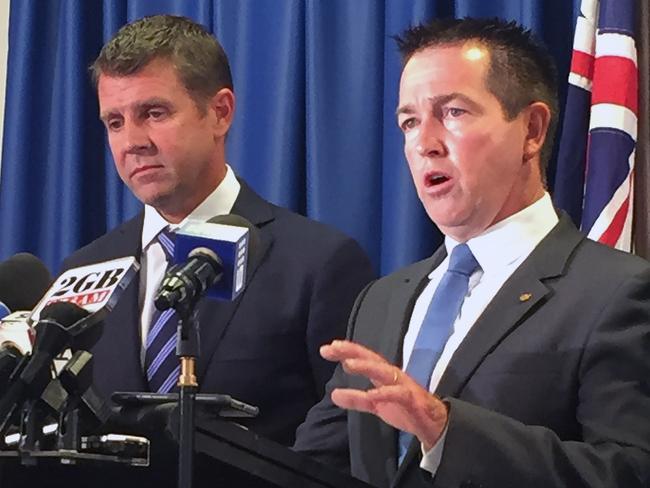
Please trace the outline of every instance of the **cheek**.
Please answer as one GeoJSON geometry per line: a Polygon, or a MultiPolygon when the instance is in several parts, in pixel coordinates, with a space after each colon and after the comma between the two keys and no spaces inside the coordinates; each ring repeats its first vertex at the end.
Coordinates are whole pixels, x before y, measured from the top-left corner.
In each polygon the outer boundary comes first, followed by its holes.
{"type": "Polygon", "coordinates": [[[461,159],[464,163],[462,170],[466,176],[465,180],[467,185],[474,193],[498,200],[506,197],[517,173],[517,161],[516,150],[513,146],[512,139],[509,139],[502,134],[478,134],[466,139],[463,148],[464,153],[461,159]]]}
{"type": "Polygon", "coordinates": [[[419,128],[416,128],[404,134],[404,154],[410,169],[411,173],[422,170],[425,164],[425,159],[427,158],[420,157],[419,139],[420,132],[419,128]]]}
{"type": "Polygon", "coordinates": [[[448,139],[448,147],[451,161],[463,175],[465,180],[476,179],[480,181],[481,177],[480,175],[493,170],[495,164],[499,164],[500,155],[498,150],[496,150],[494,141],[492,135],[488,132],[476,132],[471,134],[466,133],[459,137],[448,139]]]}
{"type": "Polygon", "coordinates": [[[457,183],[467,197],[479,198],[494,187],[495,179],[492,173],[498,173],[498,154],[493,155],[493,144],[490,134],[486,132],[476,132],[470,134],[466,133],[459,137],[448,139],[449,162],[455,167],[459,179],[457,183]]]}
{"type": "Polygon", "coordinates": [[[481,155],[491,152],[491,148],[494,144],[491,133],[487,131],[483,131],[481,132],[466,132],[457,136],[455,140],[456,151],[464,157],[470,158],[476,160],[480,159],[481,155]]]}
{"type": "Polygon", "coordinates": [[[123,165],[123,161],[124,159],[122,147],[122,139],[119,134],[114,135],[108,135],[108,141],[109,145],[114,161],[118,168],[119,171],[123,165]]]}
{"type": "Polygon", "coordinates": [[[420,133],[420,129],[416,127],[416,128],[413,129],[409,131],[404,134],[405,143],[405,147],[406,146],[414,145],[418,139],[420,133]]]}

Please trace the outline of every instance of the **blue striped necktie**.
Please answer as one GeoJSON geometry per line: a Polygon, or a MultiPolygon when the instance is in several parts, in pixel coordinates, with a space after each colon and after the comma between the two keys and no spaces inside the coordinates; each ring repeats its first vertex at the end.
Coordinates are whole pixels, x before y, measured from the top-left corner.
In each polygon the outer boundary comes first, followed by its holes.
{"type": "MultiPolygon", "coordinates": [[[[447,341],[452,333],[454,324],[459,314],[463,302],[468,292],[470,275],[480,266],[466,244],[459,244],[453,250],[450,257],[448,267],[434,293],[424,318],[405,371],[411,377],[424,388],[428,390],[432,372],[443,351],[447,341]]],[[[401,463],[414,436],[407,432],[399,431],[399,463],[401,463]]]]}
{"type": "MultiPolygon", "coordinates": [[[[178,316],[174,309],[162,311],[155,309],[152,318],[145,346],[145,369],[150,391],[155,392],[166,393],[172,390],[177,382],[180,371],[180,363],[175,353],[176,347],[178,316]]],[[[168,268],[174,253],[175,234],[167,227],[158,234],[156,238],[161,245],[168,262],[168,268]]]]}

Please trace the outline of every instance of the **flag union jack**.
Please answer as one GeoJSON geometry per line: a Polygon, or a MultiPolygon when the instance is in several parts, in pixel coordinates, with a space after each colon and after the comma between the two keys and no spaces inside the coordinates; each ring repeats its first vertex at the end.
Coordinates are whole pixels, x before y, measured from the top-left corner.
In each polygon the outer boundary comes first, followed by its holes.
{"type": "Polygon", "coordinates": [[[559,154],[554,198],[557,205],[567,211],[589,237],[597,241],[625,250],[631,250],[634,164],[637,135],[638,95],[638,73],[634,26],[635,0],[583,0],[575,34],[567,100],[559,154]]]}

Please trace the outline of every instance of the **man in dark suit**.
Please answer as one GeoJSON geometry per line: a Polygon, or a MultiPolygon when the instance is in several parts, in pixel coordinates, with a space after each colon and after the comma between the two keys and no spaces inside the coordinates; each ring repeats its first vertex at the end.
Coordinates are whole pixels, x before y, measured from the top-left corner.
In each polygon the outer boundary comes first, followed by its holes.
{"type": "MultiPolygon", "coordinates": [[[[100,116],[108,131],[108,139],[119,176],[145,206],[141,214],[66,258],[64,269],[124,256],[136,256],[143,266],[105,322],[103,336],[93,350],[96,388],[106,397],[115,391],[168,391],[162,387],[153,388],[156,361],[148,362],[150,335],[159,330],[154,325],[153,296],[166,269],[165,252],[157,237],[168,228],[174,229],[190,218],[204,221],[216,215],[231,213],[245,217],[258,229],[261,242],[247,270],[247,287],[233,303],[204,299],[199,303],[200,353],[197,364],[199,392],[224,393],[260,408],[258,418],[240,421],[256,432],[288,446],[293,442],[295,430],[310,409],[322,396],[335,366],[320,357],[319,346],[345,334],[346,319],[358,292],[374,277],[370,262],[356,242],[333,229],[262,200],[226,163],[224,145],[234,114],[235,100],[228,61],[216,38],[188,19],[171,16],[156,16],[139,20],[122,28],[102,50],[92,69],[98,92],[100,116]]],[[[155,461],[150,470],[125,470],[125,483],[163,483],[157,486],[173,486],[177,481],[169,469],[175,462],[174,451],[168,464],[155,461]],[[136,476],[149,473],[145,481],[136,476]]],[[[231,487],[235,482],[210,464],[210,478],[198,474],[196,479],[231,487]]],[[[173,371],[162,385],[175,386],[173,371]]]]}
{"type": "Polygon", "coordinates": [[[298,432],[295,448],[344,469],[376,486],[497,487],[642,487],[650,484],[650,266],[645,260],[607,248],[583,237],[563,212],[558,216],[544,187],[544,168],[551,148],[557,110],[555,75],[549,55],[522,27],[495,20],[443,20],[410,29],[398,40],[404,60],[397,117],[404,136],[405,153],[419,197],[432,221],[446,234],[445,245],[432,256],[369,285],[358,298],[350,318],[347,341],[334,341],[320,350],[324,357],[340,363],[320,404],[313,408],[298,432]]]}

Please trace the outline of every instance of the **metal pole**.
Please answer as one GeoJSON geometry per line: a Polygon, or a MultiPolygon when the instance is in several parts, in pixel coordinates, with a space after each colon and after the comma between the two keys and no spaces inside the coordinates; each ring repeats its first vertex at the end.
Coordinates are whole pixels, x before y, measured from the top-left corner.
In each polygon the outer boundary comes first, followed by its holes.
{"type": "Polygon", "coordinates": [[[191,488],[193,476],[195,401],[198,385],[195,373],[195,363],[199,353],[199,338],[198,323],[196,319],[195,303],[191,303],[185,308],[178,311],[181,318],[178,326],[177,355],[180,359],[181,371],[178,382],[179,390],[179,408],[180,412],[179,427],[179,473],[178,484],[179,488],[191,488]]]}
{"type": "Polygon", "coordinates": [[[192,357],[181,357],[181,374],[179,378],[180,396],[180,417],[179,450],[179,488],[191,488],[192,484],[193,464],[194,430],[194,409],[196,392],[198,387],[195,374],[195,359],[192,357]]]}

